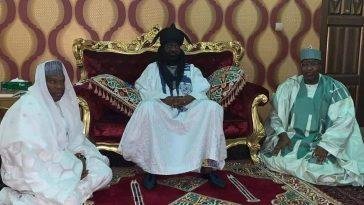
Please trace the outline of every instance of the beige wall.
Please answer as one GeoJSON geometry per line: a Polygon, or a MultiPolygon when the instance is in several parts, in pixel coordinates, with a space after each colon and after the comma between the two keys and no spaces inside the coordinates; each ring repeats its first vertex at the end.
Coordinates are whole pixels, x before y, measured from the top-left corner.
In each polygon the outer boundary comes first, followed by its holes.
{"type": "MultiPolygon", "coordinates": [[[[250,45],[243,60],[243,65],[248,75],[248,79],[264,86],[270,90],[274,90],[277,84],[283,81],[286,77],[297,73],[297,57],[299,49],[308,45],[319,46],[318,26],[317,21],[320,15],[319,11],[321,1],[317,0],[295,1],[291,0],[286,2],[277,0],[197,0],[193,1],[185,0],[145,0],[141,1],[123,0],[88,0],[84,1],[70,0],[34,0],[30,1],[18,0],[2,0],[0,4],[0,81],[7,80],[16,77],[33,80],[35,66],[44,59],[59,58],[68,62],[68,70],[73,76],[73,81],[77,81],[77,73],[74,69],[75,63],[71,48],[73,39],[81,37],[105,40],[113,40],[130,41],[139,35],[142,30],[148,30],[153,25],[157,24],[165,26],[174,19],[177,25],[191,35],[197,40],[222,41],[241,40],[245,46],[250,45]],[[276,21],[283,22],[283,32],[277,32],[270,26],[276,21]],[[119,22],[115,29],[110,29],[119,22]],[[15,12],[15,17],[10,13],[15,12]]],[[[263,116],[267,115],[264,109],[263,116]]]]}

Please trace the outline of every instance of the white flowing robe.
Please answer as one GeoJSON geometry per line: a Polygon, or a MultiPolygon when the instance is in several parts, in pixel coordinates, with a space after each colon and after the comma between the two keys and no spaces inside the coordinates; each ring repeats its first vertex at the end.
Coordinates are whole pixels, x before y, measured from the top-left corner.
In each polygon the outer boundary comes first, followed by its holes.
{"type": "MultiPolygon", "coordinates": [[[[179,96],[190,95],[196,99],[184,108],[187,110],[181,111],[164,104],[160,99],[166,98],[171,93],[167,85],[165,94],[163,91],[158,65],[154,62],[147,67],[137,81],[135,85],[142,97],[142,101],[135,110],[125,129],[119,146],[119,150],[126,159],[134,162],[142,168],[145,172],[162,175],[168,175],[177,174],[200,169],[204,159],[213,162],[215,168],[222,169],[224,165],[224,161],[227,155],[226,150],[225,138],[223,131],[223,108],[215,102],[208,99],[206,93],[210,86],[208,82],[202,75],[200,70],[191,64],[187,65],[184,72],[184,79],[179,86],[180,92],[179,96]]],[[[174,88],[172,96],[177,96],[177,92],[174,88]]]]}
{"type": "Polygon", "coordinates": [[[37,67],[34,86],[30,87],[28,93],[23,96],[7,111],[0,125],[0,154],[2,159],[1,174],[2,180],[8,187],[3,188],[0,193],[0,204],[33,205],[80,205],[89,198],[94,191],[107,185],[113,176],[108,164],[108,159],[99,153],[95,146],[82,134],[83,126],[81,121],[77,98],[66,71],[63,66],[65,78],[65,92],[60,101],[55,103],[50,95],[46,85],[44,67],[45,62],[37,67]],[[81,180],[82,162],[74,155],[81,152],[86,158],[86,168],[89,172],[87,176],[81,180]]]}
{"type": "MultiPolygon", "coordinates": [[[[320,75],[320,80],[318,85],[324,90],[322,97],[316,100],[317,106],[322,106],[325,111],[321,117],[316,112],[312,114],[308,113],[309,106],[296,109],[297,113],[291,114],[298,95],[302,87],[303,77],[300,75],[291,77],[281,85],[278,88],[272,99],[273,110],[265,125],[267,137],[264,143],[260,156],[262,160],[268,168],[280,172],[290,174],[314,184],[329,185],[340,185],[349,184],[359,186],[364,186],[364,145],[358,124],[355,118],[355,114],[354,105],[349,93],[343,84],[325,75],[320,75]],[[286,132],[291,140],[298,137],[299,139],[294,143],[293,148],[289,153],[285,154],[281,152],[276,156],[270,156],[278,140],[278,135],[283,132],[286,132]],[[327,158],[322,165],[316,162],[313,156],[313,151],[318,145],[328,151],[327,158]],[[318,132],[318,140],[309,144],[309,148],[305,150],[304,142],[310,134],[318,132]],[[308,117],[306,126],[296,129],[297,125],[295,119],[307,115],[308,117]],[[315,118],[315,114],[317,114],[319,122],[314,122],[315,118]],[[317,127],[313,128],[315,123],[317,127]]],[[[318,92],[318,88],[313,92],[318,92]]],[[[306,93],[310,93],[308,88],[306,93]]]]}

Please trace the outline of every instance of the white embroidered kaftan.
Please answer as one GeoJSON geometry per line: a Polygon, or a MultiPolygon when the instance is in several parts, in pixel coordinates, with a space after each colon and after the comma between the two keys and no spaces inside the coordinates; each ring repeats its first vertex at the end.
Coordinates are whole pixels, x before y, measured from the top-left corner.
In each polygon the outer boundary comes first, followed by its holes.
{"type": "Polygon", "coordinates": [[[187,64],[184,71],[184,76],[179,86],[179,94],[176,89],[170,91],[168,85],[163,88],[157,63],[151,63],[145,70],[137,81],[135,85],[142,97],[142,102],[138,105],[126,127],[119,146],[119,150],[126,159],[134,162],[142,168],[145,172],[162,175],[166,175],[177,174],[200,169],[204,160],[211,160],[215,162],[216,168],[222,169],[224,165],[226,156],[226,148],[225,139],[223,131],[223,108],[215,102],[208,99],[206,93],[210,86],[208,82],[202,75],[200,70],[191,64],[187,64]],[[178,93],[180,96],[189,95],[193,96],[195,100],[183,109],[172,108],[160,101],[170,95],[177,96],[178,93]]]}
{"type": "Polygon", "coordinates": [[[292,77],[279,86],[277,91],[272,100],[273,110],[265,126],[267,135],[265,142],[260,155],[262,160],[268,168],[280,172],[290,174],[312,183],[326,185],[342,185],[347,184],[364,186],[364,145],[358,124],[355,118],[354,104],[348,91],[343,84],[335,80],[328,76],[320,75],[319,83],[315,86],[305,85],[302,75],[292,77]],[[271,153],[278,140],[277,135],[285,131],[292,142],[292,147],[288,147],[279,152],[278,156],[272,156],[271,153]],[[323,164],[316,163],[316,159],[313,155],[313,151],[318,145],[328,151],[328,155],[323,164]]]}
{"type": "Polygon", "coordinates": [[[0,204],[43,205],[81,205],[96,190],[105,186],[110,182],[112,175],[111,170],[108,166],[108,159],[99,153],[95,146],[82,134],[83,125],[80,119],[78,103],[75,93],[66,71],[63,66],[63,72],[65,76],[65,92],[62,98],[56,104],[53,100],[46,85],[44,63],[37,66],[34,86],[30,87],[28,93],[21,97],[6,113],[0,125],[0,152],[2,160],[1,175],[3,182],[9,186],[2,189],[0,193],[0,204]],[[89,172],[85,178],[80,180],[82,169],[82,162],[73,154],[80,153],[86,157],[86,168],[89,172]]]}

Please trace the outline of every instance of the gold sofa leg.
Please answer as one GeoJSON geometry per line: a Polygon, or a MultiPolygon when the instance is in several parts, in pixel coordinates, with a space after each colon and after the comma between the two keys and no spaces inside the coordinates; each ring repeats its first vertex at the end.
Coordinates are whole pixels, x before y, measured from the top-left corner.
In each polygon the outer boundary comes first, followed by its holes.
{"type": "Polygon", "coordinates": [[[260,144],[258,143],[247,143],[248,149],[249,147],[250,155],[250,156],[254,164],[258,164],[260,163],[260,159],[258,153],[260,149],[260,144]]]}
{"type": "Polygon", "coordinates": [[[254,163],[254,164],[258,164],[260,163],[260,159],[258,155],[258,150],[259,152],[260,147],[257,148],[257,146],[248,146],[250,151],[250,155],[252,160],[254,163]]]}

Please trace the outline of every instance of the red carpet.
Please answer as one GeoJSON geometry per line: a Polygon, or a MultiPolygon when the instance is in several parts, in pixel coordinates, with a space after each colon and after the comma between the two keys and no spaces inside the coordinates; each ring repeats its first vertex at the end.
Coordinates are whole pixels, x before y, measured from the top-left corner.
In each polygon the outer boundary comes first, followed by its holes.
{"type": "Polygon", "coordinates": [[[228,162],[224,171],[219,172],[220,176],[226,180],[227,185],[225,189],[216,188],[211,185],[197,173],[190,173],[181,175],[167,176],[158,176],[158,186],[152,191],[145,190],[142,185],[142,175],[140,170],[135,168],[114,168],[114,184],[107,189],[96,192],[91,200],[97,205],[116,205],[120,204],[127,205],[133,205],[134,203],[130,186],[130,181],[136,179],[141,186],[141,190],[145,205],[179,204],[183,205],[204,204],[219,205],[226,204],[319,204],[334,204],[339,203],[314,186],[292,177],[271,172],[261,165],[257,166],[247,162],[228,162]],[[261,200],[257,203],[248,203],[245,198],[226,177],[227,174],[232,174],[256,197],[261,200]]]}
{"type": "MultiPolygon", "coordinates": [[[[158,177],[159,183],[155,189],[151,191],[149,191],[141,187],[141,189],[145,204],[156,205],[169,204],[179,199],[188,193],[194,193],[212,198],[220,199],[222,201],[234,202],[240,204],[246,203],[246,199],[227,179],[226,174],[231,172],[223,171],[225,172],[218,173],[226,180],[227,184],[226,188],[222,189],[214,187],[205,180],[200,178],[198,173],[194,173],[176,176],[158,177]],[[181,179],[181,183],[177,184],[168,185],[160,183],[171,181],[176,181],[173,179],[181,179]],[[189,192],[188,192],[188,188],[193,185],[198,186],[189,192]],[[200,181],[201,185],[195,183],[192,181],[200,181]],[[185,189],[185,191],[179,190],[181,189],[185,189]]],[[[96,205],[130,204],[134,204],[131,190],[130,189],[130,181],[136,178],[141,186],[142,180],[141,174],[134,177],[130,177],[122,179],[116,184],[105,190],[95,193],[93,199],[96,205]]],[[[276,195],[284,192],[280,185],[267,179],[257,179],[236,174],[233,175],[250,190],[249,191],[261,200],[260,204],[270,204],[270,201],[275,198],[276,195]]],[[[223,204],[216,200],[217,204],[223,204]]]]}

